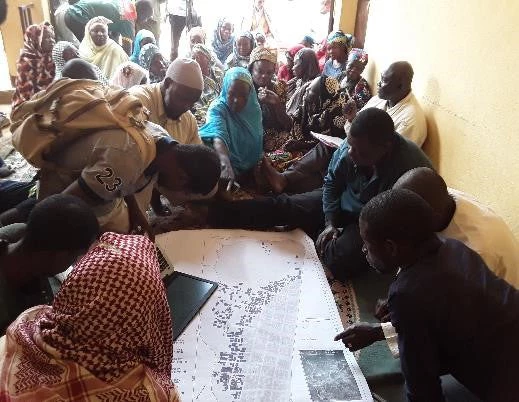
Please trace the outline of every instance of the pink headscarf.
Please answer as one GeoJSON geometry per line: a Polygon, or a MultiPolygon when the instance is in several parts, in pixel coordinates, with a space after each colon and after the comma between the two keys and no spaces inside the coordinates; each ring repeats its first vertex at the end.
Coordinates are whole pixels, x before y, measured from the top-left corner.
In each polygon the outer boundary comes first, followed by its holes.
{"type": "Polygon", "coordinates": [[[303,45],[299,44],[296,45],[288,49],[287,52],[292,58],[293,59],[299,50],[303,49],[304,47],[303,45]]]}

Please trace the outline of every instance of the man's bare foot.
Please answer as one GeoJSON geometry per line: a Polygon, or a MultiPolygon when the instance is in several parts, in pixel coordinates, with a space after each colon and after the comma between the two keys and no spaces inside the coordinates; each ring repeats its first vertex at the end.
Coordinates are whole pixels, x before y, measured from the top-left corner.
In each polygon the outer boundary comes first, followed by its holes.
{"type": "Polygon", "coordinates": [[[283,192],[287,185],[287,180],[283,174],[278,172],[274,167],[271,162],[268,158],[264,156],[263,158],[263,162],[261,166],[261,170],[264,176],[274,192],[278,194],[283,192]]]}

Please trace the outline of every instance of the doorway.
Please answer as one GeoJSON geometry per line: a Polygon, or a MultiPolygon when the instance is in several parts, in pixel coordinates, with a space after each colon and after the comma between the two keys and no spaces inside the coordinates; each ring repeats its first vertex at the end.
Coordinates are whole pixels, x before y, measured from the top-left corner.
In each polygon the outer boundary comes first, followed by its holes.
{"type": "MultiPolygon", "coordinates": [[[[281,49],[293,46],[301,41],[305,35],[311,35],[317,44],[327,36],[328,30],[329,12],[323,12],[323,0],[265,0],[264,5],[274,28],[274,47],[281,49]]],[[[214,31],[220,18],[227,17],[234,23],[234,35],[243,30],[247,30],[247,22],[252,14],[254,4],[252,0],[239,2],[231,0],[224,0],[217,2],[213,0],[194,0],[194,7],[202,20],[202,24],[207,36],[206,43],[210,44],[212,40],[214,31]]],[[[167,11],[165,5],[161,5],[161,28],[160,47],[164,54],[169,55],[170,43],[170,26],[165,17],[167,11]]],[[[185,29],[180,40],[179,55],[185,55],[189,48],[185,29]]]]}

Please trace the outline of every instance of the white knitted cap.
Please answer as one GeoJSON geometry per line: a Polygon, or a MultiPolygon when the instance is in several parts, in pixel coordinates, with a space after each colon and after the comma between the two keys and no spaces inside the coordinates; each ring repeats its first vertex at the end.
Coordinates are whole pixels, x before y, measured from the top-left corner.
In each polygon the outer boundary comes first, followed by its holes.
{"type": "Polygon", "coordinates": [[[195,60],[184,58],[176,58],[169,66],[166,75],[168,77],[177,83],[194,89],[203,90],[204,86],[203,76],[199,65],[195,60]]]}

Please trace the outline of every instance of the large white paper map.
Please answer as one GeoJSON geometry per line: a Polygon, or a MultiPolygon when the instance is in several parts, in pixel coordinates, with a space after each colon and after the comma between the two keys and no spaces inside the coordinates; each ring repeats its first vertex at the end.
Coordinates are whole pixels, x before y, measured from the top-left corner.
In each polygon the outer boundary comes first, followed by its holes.
{"type": "Polygon", "coordinates": [[[371,395],[353,355],[332,339],[342,328],[337,308],[311,240],[301,231],[280,233],[233,230],[193,230],[171,232],[157,237],[156,243],[175,270],[218,282],[218,288],[199,313],[175,342],[172,377],[182,395],[182,401],[315,401],[324,400],[371,401],[371,395]]]}

